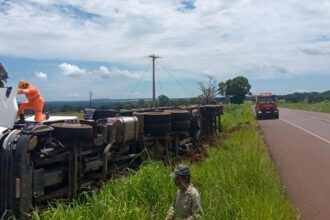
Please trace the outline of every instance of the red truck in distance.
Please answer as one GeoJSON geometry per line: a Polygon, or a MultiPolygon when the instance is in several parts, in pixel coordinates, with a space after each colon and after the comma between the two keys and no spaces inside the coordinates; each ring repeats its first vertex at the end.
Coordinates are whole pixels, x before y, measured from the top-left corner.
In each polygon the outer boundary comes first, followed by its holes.
{"type": "Polygon", "coordinates": [[[279,112],[276,101],[277,101],[277,97],[271,93],[262,93],[256,96],[256,98],[255,111],[257,119],[269,118],[273,118],[278,119],[279,117],[279,112]]]}

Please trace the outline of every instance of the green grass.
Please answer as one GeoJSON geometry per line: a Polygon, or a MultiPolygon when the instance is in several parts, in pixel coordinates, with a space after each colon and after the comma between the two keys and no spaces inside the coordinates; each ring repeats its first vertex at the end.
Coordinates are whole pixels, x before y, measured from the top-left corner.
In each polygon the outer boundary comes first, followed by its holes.
{"type": "Polygon", "coordinates": [[[280,102],[279,105],[281,107],[296,109],[303,110],[311,111],[322,112],[330,113],[330,101],[322,101],[324,102],[314,103],[292,103],[280,102]]]}
{"type": "MultiPolygon", "coordinates": [[[[218,147],[209,147],[209,157],[199,164],[191,164],[192,182],[200,192],[204,214],[204,219],[237,219],[266,220],[271,219],[278,220],[297,219],[297,214],[295,210],[285,197],[284,191],[262,139],[257,131],[257,125],[254,119],[250,105],[232,105],[226,107],[226,111],[222,119],[224,132],[232,132],[218,147]]],[[[116,179],[109,181],[99,194],[82,194],[80,199],[68,204],[58,202],[55,206],[43,211],[37,211],[32,214],[32,219],[132,219],[164,219],[175,194],[175,187],[169,175],[171,168],[163,166],[160,162],[153,161],[145,163],[137,173],[126,178],[116,179]]]]}

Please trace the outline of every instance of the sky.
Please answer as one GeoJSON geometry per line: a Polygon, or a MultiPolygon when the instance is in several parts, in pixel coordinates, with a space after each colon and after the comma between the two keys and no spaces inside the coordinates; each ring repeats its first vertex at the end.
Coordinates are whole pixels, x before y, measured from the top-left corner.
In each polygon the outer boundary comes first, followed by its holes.
{"type": "Polygon", "coordinates": [[[274,1],[260,0],[82,0],[0,0],[0,60],[9,74],[8,86],[16,86],[20,79],[26,79],[38,87],[47,101],[64,100],[87,100],[91,90],[94,98],[126,99],[131,98],[150,98],[152,94],[152,69],[151,60],[147,55],[156,54],[162,58],[156,60],[156,95],[164,94],[171,98],[191,97],[199,95],[198,82],[207,80],[207,76],[214,76],[217,82],[225,81],[231,78],[242,75],[249,79],[252,93],[269,92],[276,94],[285,94],[295,92],[326,91],[330,89],[330,0],[278,0],[274,1]]]}

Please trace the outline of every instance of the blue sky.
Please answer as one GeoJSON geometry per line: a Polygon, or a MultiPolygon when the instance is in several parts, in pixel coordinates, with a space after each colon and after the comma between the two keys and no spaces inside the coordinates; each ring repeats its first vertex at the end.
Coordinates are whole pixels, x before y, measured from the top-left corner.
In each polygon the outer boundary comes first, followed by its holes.
{"type": "Polygon", "coordinates": [[[47,100],[83,100],[88,98],[88,91],[93,90],[94,98],[130,98],[151,97],[151,60],[145,57],[153,53],[163,57],[157,61],[157,95],[164,94],[173,98],[196,96],[200,93],[197,85],[198,81],[206,80],[205,75],[212,75],[220,82],[239,75],[247,76],[251,84],[253,93],[268,91],[278,94],[283,94],[299,91],[324,91],[330,89],[330,1],[286,0],[271,1],[249,0],[129,0],[123,1],[117,0],[107,1],[103,0],[85,1],[42,0],[8,1],[0,0],[0,61],[11,75],[7,85],[15,85],[23,77],[39,87],[47,100]]]}

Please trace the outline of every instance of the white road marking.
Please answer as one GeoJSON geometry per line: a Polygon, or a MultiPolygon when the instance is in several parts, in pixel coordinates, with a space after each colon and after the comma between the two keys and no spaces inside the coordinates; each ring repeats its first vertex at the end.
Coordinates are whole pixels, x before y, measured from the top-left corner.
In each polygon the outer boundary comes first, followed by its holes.
{"type": "Polygon", "coordinates": [[[279,119],[301,130],[321,140],[329,144],[330,144],[330,140],[328,140],[313,133],[299,126],[288,121],[284,119],[279,119]]]}
{"type": "Polygon", "coordinates": [[[322,121],[329,123],[330,123],[330,120],[320,118],[315,116],[311,116],[306,114],[300,113],[296,113],[302,116],[308,117],[314,119],[322,121]]]}

